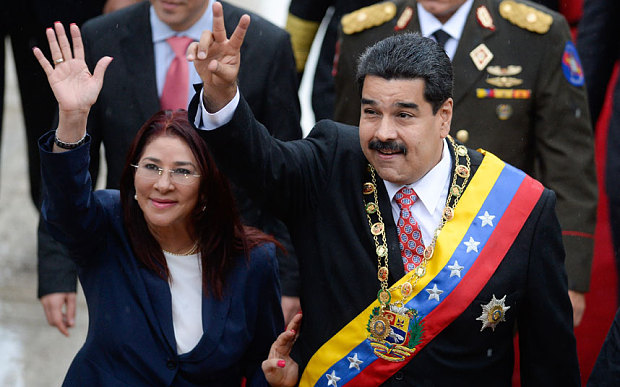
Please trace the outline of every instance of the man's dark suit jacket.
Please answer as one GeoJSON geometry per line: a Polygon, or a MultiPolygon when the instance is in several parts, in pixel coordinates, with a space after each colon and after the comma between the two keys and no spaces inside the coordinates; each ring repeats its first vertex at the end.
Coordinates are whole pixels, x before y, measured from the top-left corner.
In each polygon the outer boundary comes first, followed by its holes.
{"type": "MultiPolygon", "coordinates": [[[[99,166],[99,155],[100,143],[104,144],[107,173],[106,188],[118,188],[128,149],[136,133],[145,121],[161,109],[155,77],[155,63],[149,15],[150,2],[146,1],[91,20],[82,27],[82,35],[85,48],[86,62],[92,70],[99,59],[106,55],[115,58],[106,71],[103,87],[96,103],[91,110],[88,123],[88,131],[92,138],[91,155],[91,173],[95,182],[99,166]]],[[[241,72],[239,78],[239,87],[246,95],[256,117],[269,128],[272,135],[282,140],[301,139],[300,110],[297,92],[296,69],[290,41],[287,33],[259,16],[250,13],[252,20],[241,50],[241,72]]],[[[235,186],[236,198],[245,222],[275,236],[290,253],[285,256],[279,251],[279,256],[283,294],[293,296],[298,293],[298,278],[296,257],[285,226],[270,214],[262,210],[264,203],[250,200],[249,194],[235,186]]],[[[49,293],[75,291],[75,275],[70,261],[51,250],[39,257],[39,296],[49,293]]],[[[222,2],[228,37],[232,34],[240,18],[247,11],[222,2]]]]}
{"type": "MultiPolygon", "coordinates": [[[[320,121],[305,139],[286,143],[275,140],[253,117],[242,97],[231,122],[218,129],[200,132],[211,147],[222,169],[237,183],[252,187],[258,193],[274,198],[273,209],[288,226],[299,258],[301,282],[301,303],[304,314],[302,328],[294,349],[302,371],[314,352],[333,335],[375,300],[380,286],[377,276],[377,257],[364,206],[362,190],[368,163],[361,150],[358,128],[326,120],[320,121]]],[[[568,298],[560,228],[554,210],[555,196],[551,190],[545,190],[502,262],[472,304],[414,358],[408,365],[386,382],[387,385],[498,385],[509,386],[513,369],[513,334],[518,327],[520,341],[522,382],[531,385],[579,385],[579,373],[572,324],[572,309],[568,298]],[[481,332],[481,305],[489,302],[493,296],[506,297],[507,321],[481,332]]],[[[377,178],[379,207],[384,216],[389,256],[390,285],[404,275],[396,229],[388,196],[383,182],[377,178]]],[[[469,151],[474,173],[483,159],[480,153],[469,151]]],[[[194,122],[198,101],[196,96],[190,104],[190,122],[194,122]]]]}
{"type": "MultiPolygon", "coordinates": [[[[565,76],[562,63],[570,58],[565,52],[566,44],[572,40],[566,20],[562,15],[523,0],[515,0],[552,17],[552,24],[546,33],[539,34],[518,26],[501,16],[499,9],[504,0],[474,0],[452,61],[454,70],[454,112],[451,127],[451,135],[474,149],[483,148],[534,177],[557,194],[557,212],[563,233],[569,289],[585,293],[589,288],[597,204],[597,185],[594,164],[594,148],[585,87],[571,84],[565,76]],[[523,89],[532,91],[529,98],[480,98],[476,91],[480,89],[523,89]],[[510,77],[523,83],[500,87],[492,84],[492,67],[504,69],[520,67],[510,77]],[[484,69],[478,70],[470,56],[482,43],[494,54],[492,59],[484,69]],[[485,7],[493,21],[493,27],[484,28],[477,13],[481,7],[485,7]]],[[[338,70],[335,78],[336,90],[336,121],[357,125],[360,112],[360,94],[355,78],[358,57],[366,47],[393,34],[420,31],[416,0],[394,0],[397,10],[395,16],[381,25],[348,35],[341,34],[338,70]],[[408,6],[414,11],[411,19],[403,29],[396,32],[394,27],[408,6]]]]}
{"type": "Polygon", "coordinates": [[[247,377],[249,386],[267,386],[260,365],[267,356],[271,344],[283,328],[277,265],[273,243],[254,248],[247,257],[243,254],[229,258],[238,262],[227,278],[223,296],[219,299],[207,294],[202,296],[202,312],[203,336],[190,352],[178,355],[173,324],[171,295],[168,281],[142,265],[135,257],[124,224],[119,192],[115,190],[92,191],[87,169],[90,142],[69,152],[52,153],[55,132],[48,132],[40,141],[44,190],[43,217],[53,236],[64,243],[75,257],[89,312],[89,328],[85,343],[75,357],[68,371],[63,386],[212,386],[239,385],[242,377],[247,377]]]}

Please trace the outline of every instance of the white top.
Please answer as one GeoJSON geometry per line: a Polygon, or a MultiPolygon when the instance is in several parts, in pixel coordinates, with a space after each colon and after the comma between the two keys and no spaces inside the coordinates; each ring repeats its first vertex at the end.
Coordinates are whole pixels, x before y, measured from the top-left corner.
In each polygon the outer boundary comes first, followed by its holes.
{"type": "MultiPolygon", "coordinates": [[[[152,40],[154,48],[156,79],[158,94],[161,97],[168,69],[175,55],[172,49],[165,40],[173,36],[185,36],[191,38],[195,41],[199,41],[203,30],[212,30],[213,16],[212,5],[210,4],[200,19],[187,30],[183,31],[174,31],[166,24],[159,19],[152,6],[150,8],[150,21],[152,33],[152,40]]],[[[195,93],[193,84],[202,82],[193,64],[188,62],[189,76],[188,99],[188,103],[195,93]]]]}
{"type": "Polygon", "coordinates": [[[444,48],[451,61],[453,59],[465,25],[467,17],[473,4],[473,0],[468,0],[462,4],[452,17],[444,24],[443,24],[430,13],[424,9],[420,3],[417,4],[418,16],[420,27],[420,32],[424,37],[428,37],[435,40],[432,34],[439,29],[442,29],[451,36],[445,44],[444,48]]]}
{"type": "Polygon", "coordinates": [[[184,256],[174,255],[164,252],[171,279],[169,282],[172,304],[172,315],[174,331],[178,354],[190,352],[197,344],[200,340],[203,334],[202,317],[202,277],[200,259],[200,255],[196,254],[184,256]]]}

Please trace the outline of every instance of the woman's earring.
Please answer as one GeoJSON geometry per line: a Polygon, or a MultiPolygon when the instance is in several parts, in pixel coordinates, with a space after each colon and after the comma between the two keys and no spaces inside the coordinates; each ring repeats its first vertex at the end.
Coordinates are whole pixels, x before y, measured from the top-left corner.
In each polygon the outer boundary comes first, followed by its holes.
{"type": "Polygon", "coordinates": [[[203,205],[202,210],[202,212],[205,212],[207,207],[206,205],[203,205]]]}
{"type": "Polygon", "coordinates": [[[134,199],[137,201],[138,200],[137,193],[134,195],[134,199]]]}

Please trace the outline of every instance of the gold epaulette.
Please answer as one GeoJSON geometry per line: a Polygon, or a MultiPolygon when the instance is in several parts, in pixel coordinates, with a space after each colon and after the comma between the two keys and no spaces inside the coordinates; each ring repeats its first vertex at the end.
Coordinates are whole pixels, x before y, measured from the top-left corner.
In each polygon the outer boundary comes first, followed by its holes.
{"type": "Polygon", "coordinates": [[[535,8],[512,0],[505,0],[500,3],[499,11],[502,17],[521,28],[540,34],[545,34],[550,29],[553,19],[551,15],[535,8]]]}
{"type": "Polygon", "coordinates": [[[295,58],[297,70],[299,72],[303,72],[315,36],[321,23],[302,19],[294,15],[289,13],[287,19],[285,29],[289,32],[295,58]]]}
{"type": "Polygon", "coordinates": [[[387,1],[362,8],[343,16],[341,21],[344,34],[349,35],[363,31],[367,29],[381,25],[395,17],[397,9],[395,3],[387,1]]]}

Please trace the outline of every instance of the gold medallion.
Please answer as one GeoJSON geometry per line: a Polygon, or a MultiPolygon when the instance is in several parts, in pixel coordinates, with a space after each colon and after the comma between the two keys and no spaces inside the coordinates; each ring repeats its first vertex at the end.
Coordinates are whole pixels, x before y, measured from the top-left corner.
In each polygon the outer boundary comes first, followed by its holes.
{"type": "Polygon", "coordinates": [[[416,275],[421,278],[422,277],[426,274],[426,267],[422,266],[418,266],[415,270],[416,275]]]}
{"type": "Polygon", "coordinates": [[[467,148],[465,146],[461,145],[459,145],[458,147],[457,145],[456,151],[458,155],[463,157],[467,155],[467,148]]]}
{"type": "Polygon", "coordinates": [[[374,192],[375,188],[374,184],[368,182],[363,184],[363,194],[370,194],[374,192]]]}
{"type": "Polygon", "coordinates": [[[445,207],[443,212],[443,216],[447,222],[453,219],[454,215],[454,210],[450,207],[445,207]]]}
{"type": "Polygon", "coordinates": [[[379,235],[383,232],[384,228],[384,224],[380,222],[376,222],[378,223],[374,223],[371,228],[371,233],[376,236],[379,235]]]}
{"type": "Polygon", "coordinates": [[[389,271],[387,267],[383,266],[379,268],[378,273],[378,279],[381,281],[386,281],[388,277],[389,271]]]}
{"type": "Polygon", "coordinates": [[[404,284],[403,282],[401,289],[401,293],[403,298],[407,298],[411,295],[413,288],[411,283],[409,282],[405,282],[404,284]]]}
{"type": "Polygon", "coordinates": [[[380,245],[376,247],[376,253],[379,257],[383,257],[387,256],[388,252],[388,250],[386,246],[384,245],[380,245]]]}
{"type": "Polygon", "coordinates": [[[368,214],[372,214],[376,212],[377,211],[377,207],[376,203],[372,202],[371,202],[366,205],[366,211],[368,214]]]}
{"type": "Polygon", "coordinates": [[[460,187],[456,185],[452,185],[450,189],[453,196],[457,196],[457,197],[461,195],[461,191],[462,192],[460,187]]]}
{"type": "Polygon", "coordinates": [[[463,178],[468,178],[470,174],[470,169],[463,165],[460,165],[455,168],[455,173],[456,171],[457,175],[463,178]]]}
{"type": "Polygon", "coordinates": [[[378,292],[377,298],[381,305],[388,305],[391,300],[391,294],[388,290],[382,289],[378,292]]]}
{"type": "Polygon", "coordinates": [[[431,245],[427,245],[424,251],[424,258],[428,260],[429,260],[432,258],[434,251],[434,247],[431,245]]]}
{"type": "Polygon", "coordinates": [[[369,330],[371,335],[377,339],[382,340],[386,339],[389,335],[390,331],[390,324],[386,317],[382,315],[377,315],[372,317],[368,325],[369,330]]]}
{"type": "Polygon", "coordinates": [[[505,120],[509,119],[512,115],[513,113],[513,109],[511,105],[507,104],[500,104],[496,107],[496,111],[497,115],[500,120],[505,120]]]}

